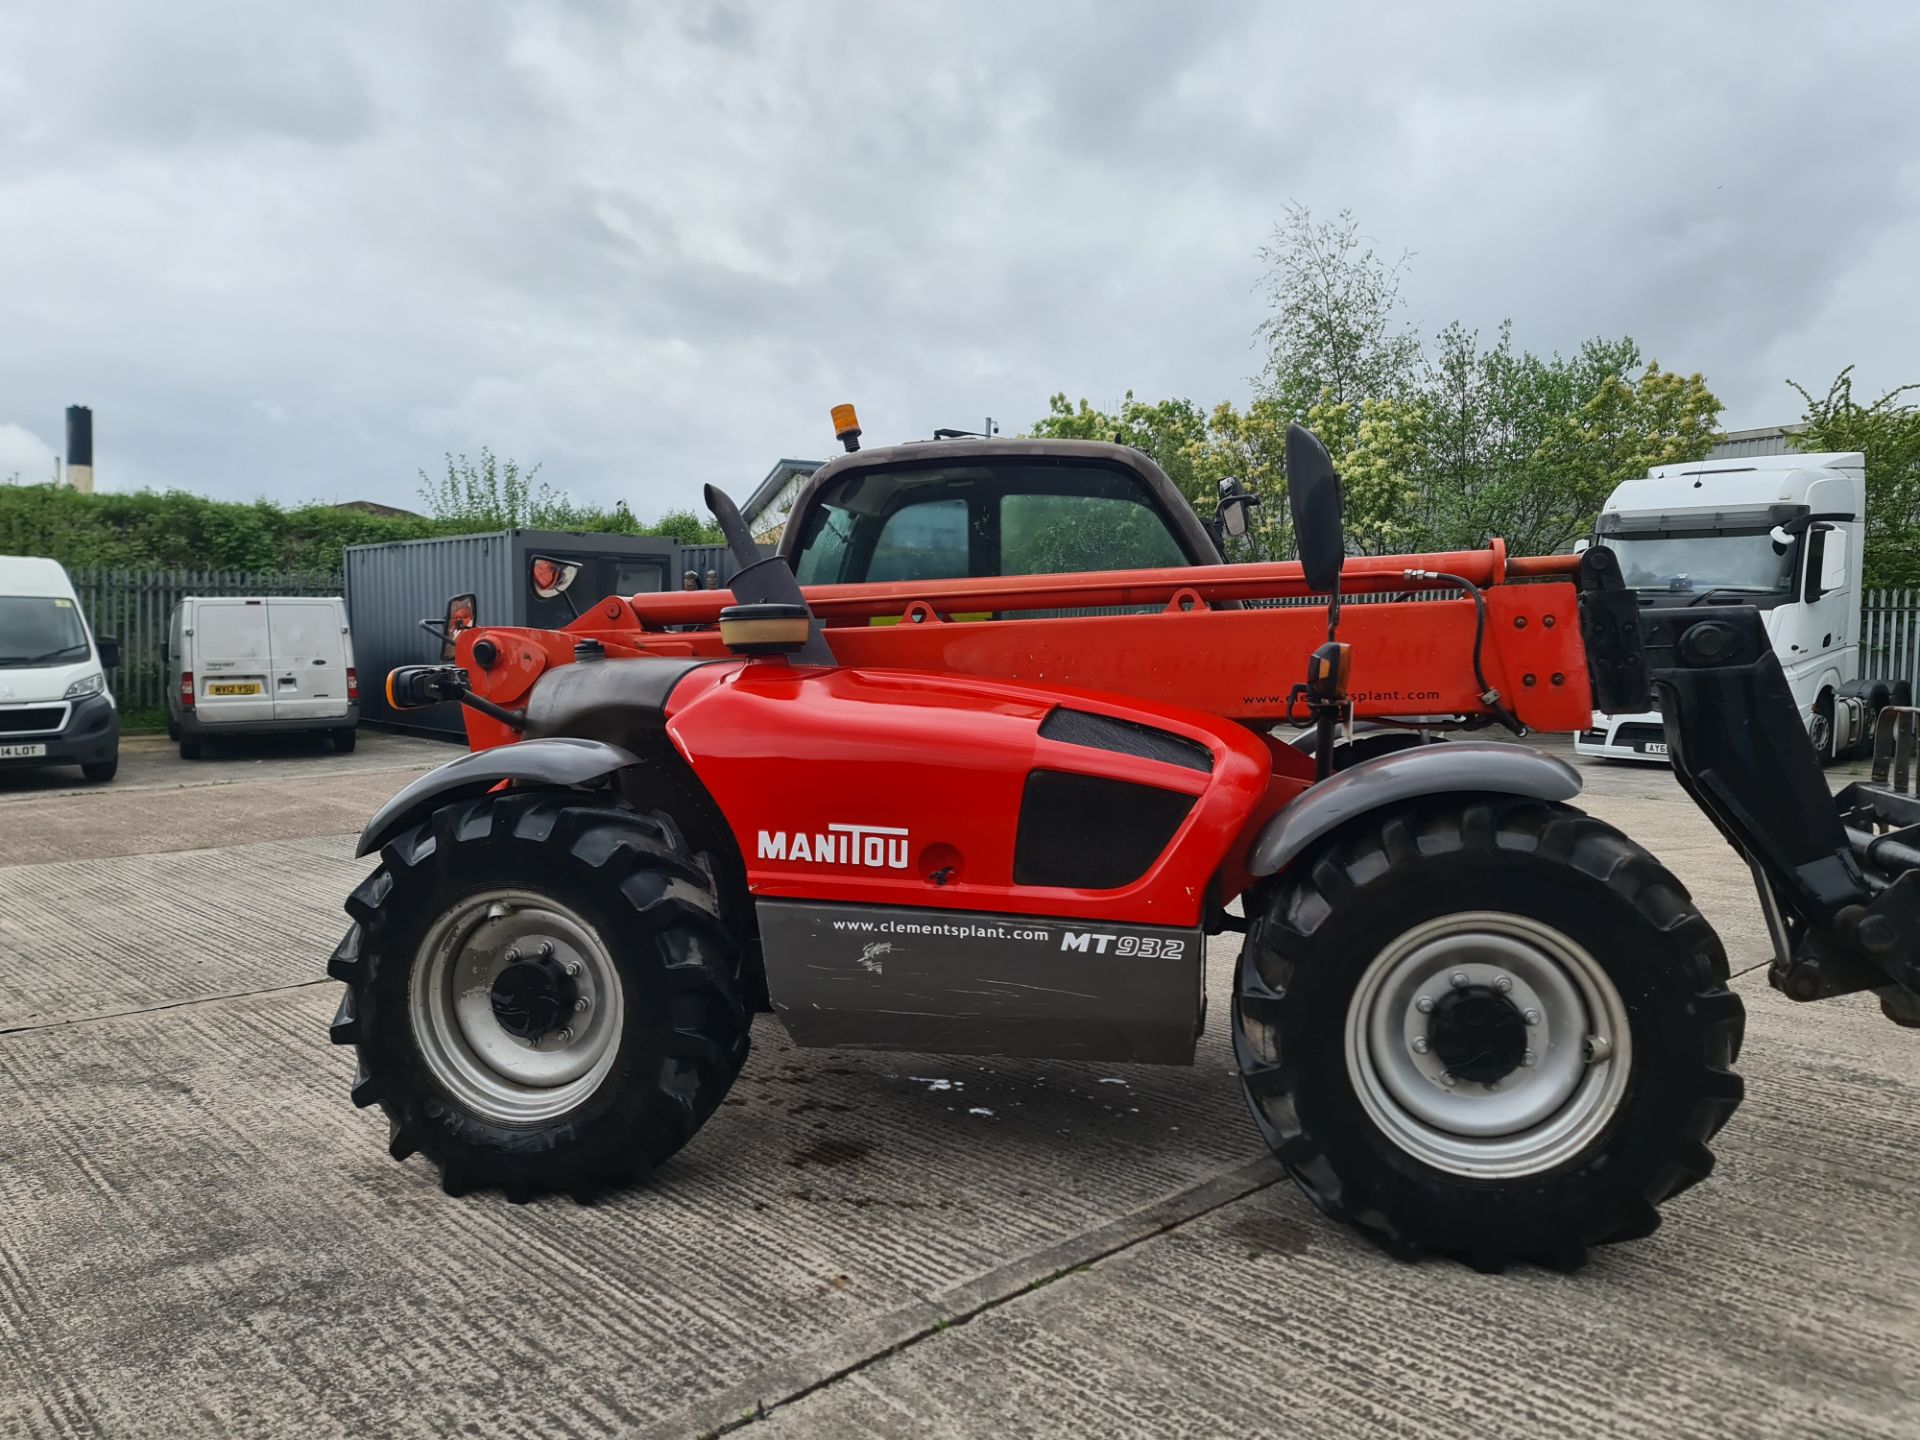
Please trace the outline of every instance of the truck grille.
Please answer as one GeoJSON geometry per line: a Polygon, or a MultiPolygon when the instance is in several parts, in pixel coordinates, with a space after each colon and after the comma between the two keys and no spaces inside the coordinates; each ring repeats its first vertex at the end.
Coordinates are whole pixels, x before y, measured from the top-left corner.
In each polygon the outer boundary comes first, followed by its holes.
{"type": "Polygon", "coordinates": [[[58,730],[63,722],[65,711],[65,706],[8,709],[0,708],[0,733],[27,733],[58,730]]]}
{"type": "Polygon", "coordinates": [[[1615,733],[1615,745],[1636,746],[1650,742],[1664,744],[1666,738],[1663,726],[1647,723],[1629,723],[1620,725],[1615,733]]]}

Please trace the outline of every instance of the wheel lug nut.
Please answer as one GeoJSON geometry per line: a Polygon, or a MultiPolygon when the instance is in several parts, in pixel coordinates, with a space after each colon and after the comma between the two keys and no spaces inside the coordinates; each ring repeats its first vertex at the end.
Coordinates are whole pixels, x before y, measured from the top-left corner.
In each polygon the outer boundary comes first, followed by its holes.
{"type": "Polygon", "coordinates": [[[1415,1001],[1415,1008],[1419,1013],[1428,1014],[1435,1009],[1435,1001],[1430,997],[1423,995],[1415,1001]]]}
{"type": "Polygon", "coordinates": [[[579,961],[573,960],[565,963],[564,968],[565,974],[570,977],[578,977],[582,972],[583,967],[579,961]]]}
{"type": "Polygon", "coordinates": [[[1450,983],[1452,987],[1457,988],[1465,987],[1469,983],[1467,975],[1461,971],[1454,971],[1450,977],[1450,983]]]}
{"type": "Polygon", "coordinates": [[[583,996],[576,999],[574,1006],[575,1012],[584,1012],[590,1009],[592,1001],[588,998],[583,996]]]}
{"type": "Polygon", "coordinates": [[[574,1033],[571,1027],[564,1027],[557,1032],[555,1037],[558,1042],[562,1044],[570,1042],[574,1037],[574,1033]]]}
{"type": "Polygon", "coordinates": [[[1456,1076],[1451,1072],[1446,1072],[1441,1077],[1443,1085],[1448,1088],[1452,1088],[1457,1085],[1458,1081],[1456,1076]]]}
{"type": "Polygon", "coordinates": [[[1531,1026],[1537,1026],[1541,1020],[1540,1012],[1534,1009],[1528,1009],[1523,1013],[1523,1018],[1526,1025],[1531,1026]]]}
{"type": "Polygon", "coordinates": [[[1536,1054],[1533,1050],[1529,1049],[1523,1052],[1521,1063],[1522,1067],[1534,1067],[1537,1063],[1537,1058],[1536,1054]]]}
{"type": "Polygon", "coordinates": [[[1485,1089],[1490,1092],[1495,1092],[1499,1090],[1501,1083],[1497,1080],[1491,1080],[1485,1083],[1485,1089]]]}
{"type": "Polygon", "coordinates": [[[555,948],[553,944],[549,941],[543,941],[538,948],[538,956],[543,959],[548,959],[552,958],[555,948]]]}
{"type": "Polygon", "coordinates": [[[503,957],[506,964],[513,964],[518,962],[520,958],[520,953],[517,948],[509,946],[505,951],[503,957]]]}
{"type": "Polygon", "coordinates": [[[1426,1036],[1414,1037],[1411,1043],[1411,1048],[1415,1054],[1427,1054],[1430,1048],[1430,1042],[1426,1036]]]}
{"type": "Polygon", "coordinates": [[[1502,975],[1494,979],[1493,986],[1496,991],[1503,994],[1510,992],[1512,988],[1512,982],[1509,977],[1502,975]]]}

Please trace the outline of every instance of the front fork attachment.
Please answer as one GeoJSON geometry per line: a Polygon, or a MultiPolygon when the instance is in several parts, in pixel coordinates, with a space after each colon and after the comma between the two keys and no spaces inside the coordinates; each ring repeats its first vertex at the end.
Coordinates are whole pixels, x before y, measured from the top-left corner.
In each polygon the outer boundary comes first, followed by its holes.
{"type": "Polygon", "coordinates": [[[1642,612],[1619,581],[1617,561],[1601,546],[1582,556],[1581,613],[1599,707],[1617,711],[1645,710],[1656,692],[1675,777],[1752,869],[1774,954],[1769,980],[1793,1000],[1813,1000],[1869,989],[1879,990],[1892,1017],[1920,985],[1920,849],[1872,832],[1893,821],[1888,806],[1904,799],[1912,812],[1904,823],[1920,827],[1920,802],[1873,786],[1854,786],[1834,797],[1757,609],[1750,606],[1660,608],[1642,612]]]}

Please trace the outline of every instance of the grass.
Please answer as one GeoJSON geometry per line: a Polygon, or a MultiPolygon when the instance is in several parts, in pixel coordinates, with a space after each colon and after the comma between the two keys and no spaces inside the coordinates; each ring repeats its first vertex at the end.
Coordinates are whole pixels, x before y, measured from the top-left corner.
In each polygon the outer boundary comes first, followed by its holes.
{"type": "Polygon", "coordinates": [[[120,709],[120,727],[122,734],[144,734],[163,733],[166,728],[166,713],[164,707],[136,707],[120,709]]]}

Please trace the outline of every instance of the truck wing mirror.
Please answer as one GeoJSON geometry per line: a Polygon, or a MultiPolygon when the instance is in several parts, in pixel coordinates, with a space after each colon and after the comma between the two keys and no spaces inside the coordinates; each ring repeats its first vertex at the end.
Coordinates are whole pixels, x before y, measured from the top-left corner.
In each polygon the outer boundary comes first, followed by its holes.
{"type": "Polygon", "coordinates": [[[115,637],[95,636],[95,645],[102,667],[108,669],[117,668],[120,662],[120,642],[115,637]]]}
{"type": "Polygon", "coordinates": [[[1295,423],[1288,425],[1285,447],[1285,469],[1295,541],[1309,590],[1321,594],[1333,593],[1344,561],[1344,533],[1340,484],[1327,449],[1310,431],[1295,423]]]}
{"type": "Polygon", "coordinates": [[[574,582],[581,568],[578,563],[537,555],[530,559],[530,583],[534,593],[539,599],[550,600],[566,592],[574,582]]]}
{"type": "Polygon", "coordinates": [[[1572,553],[1576,555],[1584,554],[1591,547],[1592,543],[1591,539],[1586,538],[1582,538],[1575,541],[1572,548],[1572,553]]]}
{"type": "Polygon", "coordinates": [[[1216,509],[1216,517],[1224,536],[1235,538],[1245,537],[1249,527],[1249,514],[1251,507],[1259,503],[1259,497],[1246,493],[1236,477],[1225,477],[1218,482],[1219,497],[1216,509]]]}

